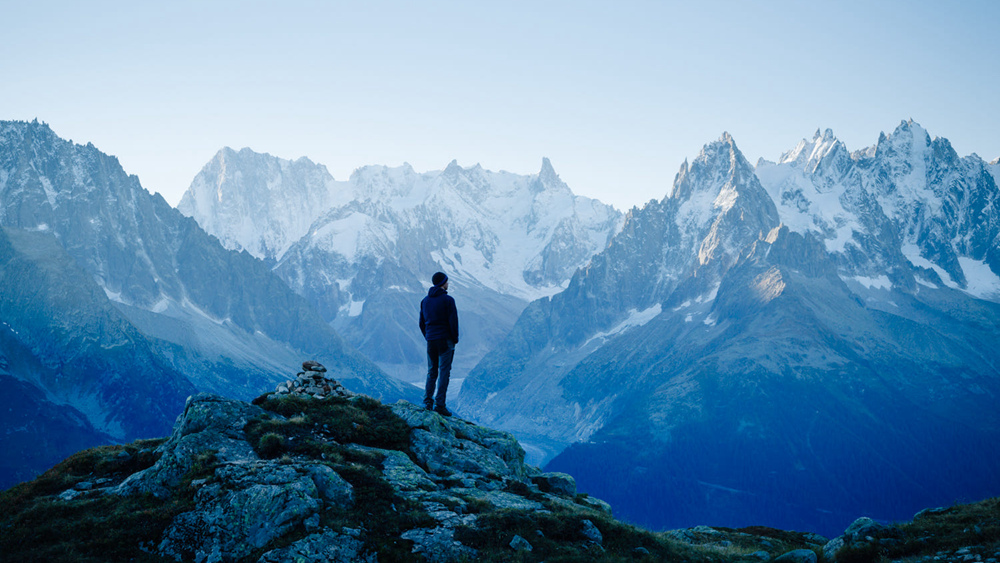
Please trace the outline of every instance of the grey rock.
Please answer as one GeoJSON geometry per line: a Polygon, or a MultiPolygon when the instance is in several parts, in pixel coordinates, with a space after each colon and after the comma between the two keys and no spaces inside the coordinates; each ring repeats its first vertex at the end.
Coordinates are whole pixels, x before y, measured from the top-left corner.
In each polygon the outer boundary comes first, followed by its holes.
{"type": "Polygon", "coordinates": [[[775,563],[817,563],[818,559],[816,553],[811,550],[805,549],[798,549],[786,553],[774,559],[775,563]]]}
{"type": "Polygon", "coordinates": [[[516,551],[532,552],[533,546],[524,538],[519,535],[515,535],[509,544],[510,547],[516,551]]]}
{"type": "Polygon", "coordinates": [[[592,521],[588,519],[581,520],[581,529],[580,531],[583,536],[589,540],[599,544],[603,543],[603,537],[600,531],[592,521]]]}
{"type": "Polygon", "coordinates": [[[373,553],[364,554],[363,549],[363,542],[356,537],[348,534],[341,534],[330,530],[326,530],[321,533],[312,534],[284,548],[268,551],[259,559],[259,563],[285,563],[293,561],[299,563],[377,563],[377,555],[373,553]]]}
{"type": "Polygon", "coordinates": [[[374,452],[384,456],[382,467],[383,475],[393,488],[398,492],[431,491],[435,490],[439,487],[422,468],[415,463],[403,452],[353,445],[351,447],[360,450],[374,452]]]}
{"type": "Polygon", "coordinates": [[[944,514],[950,511],[950,509],[945,507],[938,507],[936,508],[930,508],[924,509],[920,511],[914,515],[913,520],[921,519],[927,516],[940,514],[944,514]]]}
{"type": "Polygon", "coordinates": [[[454,539],[454,527],[440,526],[435,528],[425,528],[410,530],[401,534],[401,538],[415,543],[411,553],[422,555],[432,563],[448,563],[461,560],[474,560],[478,552],[474,549],[464,545],[454,539]]]}
{"type": "Polygon", "coordinates": [[[575,479],[569,474],[558,472],[548,472],[532,478],[532,481],[536,483],[542,491],[572,497],[576,495],[577,487],[575,479]]]}
{"type": "Polygon", "coordinates": [[[810,543],[820,545],[825,545],[829,540],[829,539],[821,535],[814,533],[808,532],[802,534],[803,539],[810,543]]]}
{"type": "Polygon", "coordinates": [[[169,496],[172,488],[179,484],[181,477],[190,470],[197,455],[210,452],[218,462],[253,461],[259,459],[246,439],[243,429],[249,420],[265,413],[262,409],[244,402],[228,399],[212,394],[201,393],[188,398],[184,411],[178,419],[170,438],[156,450],[162,455],[152,467],[132,475],[113,490],[118,494],[125,495],[149,493],[159,497],[169,496]]]}
{"type": "Polygon", "coordinates": [[[846,545],[843,537],[839,537],[831,540],[823,546],[824,560],[832,562],[837,560],[836,556],[840,549],[846,545]]]}
{"type": "Polygon", "coordinates": [[[58,495],[58,498],[63,501],[70,501],[84,494],[80,491],[71,488],[64,491],[58,495]]]}
{"type": "Polygon", "coordinates": [[[750,554],[750,556],[760,561],[767,561],[771,559],[770,554],[766,551],[760,550],[750,554]]]}
{"type": "Polygon", "coordinates": [[[543,504],[506,491],[485,491],[477,489],[456,489],[452,491],[456,494],[465,495],[488,502],[496,508],[501,509],[539,510],[543,509],[543,504]]]}
{"type": "Polygon", "coordinates": [[[433,473],[461,471],[482,476],[492,475],[498,478],[510,478],[520,481],[527,480],[527,471],[524,462],[524,450],[511,434],[478,426],[454,417],[446,418],[405,401],[400,401],[392,406],[393,412],[402,418],[411,428],[411,446],[419,462],[433,473]]]}
{"type": "Polygon", "coordinates": [[[215,471],[216,481],[201,488],[195,496],[196,506],[194,510],[178,515],[166,530],[157,550],[163,556],[204,561],[210,563],[239,559],[260,548],[316,515],[325,504],[313,477],[315,464],[281,464],[260,461],[223,465],[215,471]]]}
{"type": "Polygon", "coordinates": [[[353,504],[353,487],[329,466],[319,463],[307,463],[307,464],[296,465],[311,478],[319,493],[320,497],[328,506],[349,507],[353,504]]]}
{"type": "Polygon", "coordinates": [[[898,538],[902,536],[902,532],[898,528],[881,524],[867,517],[862,517],[857,519],[845,530],[844,535],[845,541],[848,543],[859,541],[870,541],[885,538],[898,538]]]}
{"type": "Polygon", "coordinates": [[[612,508],[610,504],[603,500],[591,496],[587,496],[580,499],[580,502],[591,508],[604,513],[608,515],[612,515],[612,508]]]}

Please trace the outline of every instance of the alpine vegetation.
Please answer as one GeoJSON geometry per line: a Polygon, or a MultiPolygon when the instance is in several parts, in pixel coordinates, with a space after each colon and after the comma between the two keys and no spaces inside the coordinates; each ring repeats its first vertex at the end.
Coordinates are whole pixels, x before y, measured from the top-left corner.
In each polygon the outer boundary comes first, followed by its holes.
{"type": "Polygon", "coordinates": [[[465,382],[456,407],[482,423],[509,430],[521,438],[532,460],[575,475],[582,489],[610,501],[623,518],[657,528],[700,524],[743,525],[753,523],[834,533],[862,514],[887,521],[907,517],[920,508],[1000,493],[1000,367],[1000,201],[995,168],[974,155],[960,158],[945,139],[932,139],[918,124],[907,120],[868,149],[851,152],[828,131],[820,132],[774,162],[748,163],[729,134],[705,146],[696,159],[683,164],[667,197],[628,212],[622,231],[558,294],[531,302],[506,338],[479,363],[465,382]]]}

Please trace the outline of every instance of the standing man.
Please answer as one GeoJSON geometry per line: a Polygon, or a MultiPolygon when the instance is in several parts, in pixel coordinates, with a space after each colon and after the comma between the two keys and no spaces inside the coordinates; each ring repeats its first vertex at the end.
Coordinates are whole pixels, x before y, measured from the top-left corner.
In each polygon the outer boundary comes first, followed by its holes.
{"type": "Polygon", "coordinates": [[[451,412],[446,407],[446,397],[455,347],[459,340],[459,333],[457,311],[454,299],[447,294],[448,278],[446,274],[437,271],[432,277],[433,286],[429,290],[428,295],[421,301],[419,323],[420,329],[427,341],[428,369],[425,387],[424,405],[426,409],[434,411],[444,416],[451,416],[451,412]]]}

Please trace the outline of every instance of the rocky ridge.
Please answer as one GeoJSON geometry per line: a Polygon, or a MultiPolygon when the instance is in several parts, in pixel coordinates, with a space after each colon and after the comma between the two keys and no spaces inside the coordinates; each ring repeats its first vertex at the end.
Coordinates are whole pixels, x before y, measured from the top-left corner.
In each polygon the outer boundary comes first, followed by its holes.
{"type": "Polygon", "coordinates": [[[512,435],[434,413],[404,401],[387,406],[367,396],[347,391],[317,363],[307,363],[298,375],[250,404],[206,393],[190,397],[169,438],[82,451],[35,480],[0,494],[0,501],[10,509],[0,518],[0,550],[6,560],[90,561],[315,562],[571,560],[616,561],[863,561],[885,556],[991,562],[1000,536],[999,502],[983,503],[973,517],[959,507],[933,509],[916,515],[913,523],[893,527],[861,518],[837,538],[760,527],[735,529],[702,526],[656,534],[616,522],[607,503],[578,493],[571,475],[543,471],[524,463],[524,451],[512,435]],[[967,530],[940,533],[948,519],[961,521],[967,530]],[[102,534],[85,533],[93,525],[101,526],[102,534]]]}

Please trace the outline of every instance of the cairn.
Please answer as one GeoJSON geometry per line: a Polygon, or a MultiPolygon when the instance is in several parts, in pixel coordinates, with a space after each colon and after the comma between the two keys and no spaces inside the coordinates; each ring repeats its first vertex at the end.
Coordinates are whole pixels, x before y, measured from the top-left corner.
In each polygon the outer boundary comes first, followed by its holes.
{"type": "Polygon", "coordinates": [[[331,396],[335,396],[347,398],[356,395],[335,380],[327,378],[325,374],[327,370],[323,365],[315,361],[310,360],[302,363],[302,371],[297,374],[295,380],[288,380],[278,385],[275,392],[276,395],[285,395],[289,394],[310,396],[316,399],[324,399],[331,396]]]}

